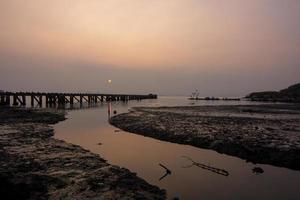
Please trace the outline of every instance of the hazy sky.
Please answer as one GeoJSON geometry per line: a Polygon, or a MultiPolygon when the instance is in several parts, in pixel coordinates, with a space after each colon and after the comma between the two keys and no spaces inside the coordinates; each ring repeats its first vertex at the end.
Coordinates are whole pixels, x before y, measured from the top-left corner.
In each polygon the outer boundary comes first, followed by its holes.
{"type": "Polygon", "coordinates": [[[244,95],[251,91],[260,90],[280,89],[300,81],[300,0],[138,0],[0,0],[0,89],[16,91],[22,90],[45,91],[86,91],[136,93],[155,93],[169,95],[188,95],[197,88],[203,96],[211,95],[220,96],[237,96],[244,95]],[[108,79],[112,80],[111,84],[106,83],[108,79]]]}

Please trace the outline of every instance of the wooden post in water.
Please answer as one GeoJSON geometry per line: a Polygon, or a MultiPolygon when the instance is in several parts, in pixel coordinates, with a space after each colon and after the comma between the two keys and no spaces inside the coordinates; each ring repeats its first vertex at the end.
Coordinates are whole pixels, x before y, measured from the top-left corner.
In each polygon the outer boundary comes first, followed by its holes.
{"type": "Polygon", "coordinates": [[[65,105],[65,97],[62,93],[61,95],[58,95],[58,105],[65,105]]]}
{"type": "Polygon", "coordinates": [[[40,95],[39,96],[39,100],[38,104],[41,108],[42,106],[42,97],[44,96],[40,95]]]}
{"type": "Polygon", "coordinates": [[[50,95],[50,105],[52,106],[56,104],[56,99],[54,98],[57,98],[53,95],[50,95]]]}
{"type": "Polygon", "coordinates": [[[6,95],[5,105],[10,106],[10,95],[6,95]]]}
{"type": "Polygon", "coordinates": [[[50,95],[46,95],[46,102],[48,102],[47,106],[51,106],[52,104],[52,100],[50,95]]]}
{"type": "Polygon", "coordinates": [[[80,104],[81,106],[83,102],[83,98],[81,94],[80,96],[80,104]]]}
{"type": "Polygon", "coordinates": [[[73,105],[74,103],[74,96],[72,95],[70,95],[70,104],[73,105]]]}
{"type": "Polygon", "coordinates": [[[13,106],[17,106],[18,105],[17,100],[17,95],[15,93],[13,96],[13,106]]]}
{"type": "Polygon", "coordinates": [[[0,97],[0,105],[5,105],[5,97],[6,96],[2,95],[0,97]]]}
{"type": "Polygon", "coordinates": [[[1,94],[0,99],[0,105],[7,105],[6,97],[5,96],[1,94]]]}
{"type": "Polygon", "coordinates": [[[47,94],[45,96],[45,102],[47,108],[49,104],[49,98],[47,94]]]}
{"type": "Polygon", "coordinates": [[[31,107],[34,107],[34,95],[31,95],[31,107]]]}
{"type": "Polygon", "coordinates": [[[26,106],[26,96],[24,95],[22,95],[22,100],[21,104],[22,106],[26,106]]]}

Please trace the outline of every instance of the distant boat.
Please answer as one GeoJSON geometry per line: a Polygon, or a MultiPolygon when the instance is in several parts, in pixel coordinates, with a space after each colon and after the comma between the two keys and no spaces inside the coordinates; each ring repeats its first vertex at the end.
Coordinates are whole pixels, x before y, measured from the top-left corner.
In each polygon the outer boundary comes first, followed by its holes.
{"type": "Polygon", "coordinates": [[[195,92],[192,92],[190,99],[193,98],[193,99],[197,99],[199,95],[199,93],[197,89],[195,92]]]}

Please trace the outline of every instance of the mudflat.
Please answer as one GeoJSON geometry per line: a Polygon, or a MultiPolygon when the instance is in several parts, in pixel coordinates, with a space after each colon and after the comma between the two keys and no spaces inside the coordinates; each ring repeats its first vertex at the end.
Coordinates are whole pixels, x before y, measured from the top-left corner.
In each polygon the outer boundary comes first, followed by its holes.
{"type": "Polygon", "coordinates": [[[269,164],[296,170],[300,170],[300,104],[264,104],[260,105],[242,105],[210,106],[167,107],[138,107],[133,109],[128,113],[118,115],[111,118],[110,123],[115,126],[126,131],[166,141],[183,144],[191,145],[197,147],[216,150],[216,151],[241,158],[254,163],[269,164]]]}
{"type": "Polygon", "coordinates": [[[67,143],[53,138],[54,131],[51,125],[65,119],[64,113],[42,110],[36,110],[21,108],[6,108],[4,107],[0,109],[0,193],[2,198],[7,199],[166,199],[166,192],[155,186],[151,185],[128,170],[117,166],[110,165],[98,155],[84,149],[79,146],[67,143]]]}

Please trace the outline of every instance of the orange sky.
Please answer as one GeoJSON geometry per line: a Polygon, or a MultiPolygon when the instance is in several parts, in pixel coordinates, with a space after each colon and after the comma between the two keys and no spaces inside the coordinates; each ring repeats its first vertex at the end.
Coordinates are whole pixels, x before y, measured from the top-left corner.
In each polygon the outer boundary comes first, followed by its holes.
{"type": "MultiPolygon", "coordinates": [[[[262,68],[268,70],[284,70],[288,67],[294,69],[299,66],[300,46],[300,0],[255,0],[251,1],[233,0],[224,1],[216,0],[152,0],[45,0],[0,0],[0,55],[2,59],[0,67],[4,68],[7,62],[12,63],[17,59],[29,60],[39,66],[41,70],[48,67],[53,63],[63,63],[65,64],[58,67],[69,68],[74,68],[74,65],[65,63],[86,63],[100,69],[107,66],[117,69],[140,70],[187,70],[197,73],[225,73],[236,70],[242,72],[256,70],[251,68],[262,68]],[[40,65],[42,60],[45,66],[40,65]]],[[[14,63],[20,68],[26,68],[18,63],[14,63]]]]}

